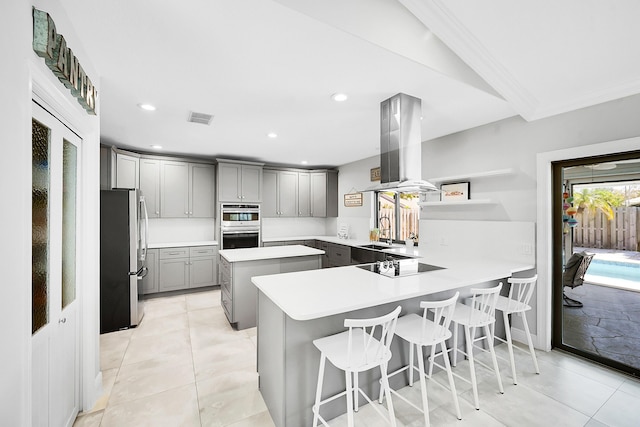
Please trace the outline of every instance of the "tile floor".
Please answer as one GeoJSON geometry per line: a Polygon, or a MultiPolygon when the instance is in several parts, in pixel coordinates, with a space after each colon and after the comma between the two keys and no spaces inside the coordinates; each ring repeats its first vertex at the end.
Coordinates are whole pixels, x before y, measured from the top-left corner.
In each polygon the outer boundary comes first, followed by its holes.
{"type": "MultiPolygon", "coordinates": [[[[219,290],[151,299],[145,302],[145,317],[139,328],[101,335],[101,363],[103,375],[104,394],[91,411],[80,414],[73,426],[137,426],[202,426],[265,427],[274,425],[257,388],[255,329],[235,332],[228,324],[219,303],[219,290]]],[[[430,418],[432,426],[622,426],[638,426],[640,418],[640,381],[584,361],[558,351],[538,352],[541,375],[535,375],[528,353],[516,352],[519,384],[512,385],[507,362],[500,362],[505,394],[499,395],[492,372],[478,368],[481,411],[473,409],[470,386],[456,379],[463,419],[458,421],[448,400],[449,392],[430,382],[429,387],[430,418]]],[[[422,426],[421,415],[398,399],[394,399],[399,427],[422,426]]],[[[364,405],[356,415],[356,426],[375,427],[385,425],[369,405],[364,405]]],[[[403,388],[400,392],[412,401],[420,402],[420,388],[416,386],[403,388]]],[[[346,418],[342,416],[330,422],[332,426],[346,426],[346,418]]],[[[463,374],[469,372],[465,361],[454,368],[463,374]]],[[[446,378],[437,373],[433,379],[446,385],[446,378]]],[[[506,347],[502,344],[496,348],[499,354],[506,356],[506,347]]]]}

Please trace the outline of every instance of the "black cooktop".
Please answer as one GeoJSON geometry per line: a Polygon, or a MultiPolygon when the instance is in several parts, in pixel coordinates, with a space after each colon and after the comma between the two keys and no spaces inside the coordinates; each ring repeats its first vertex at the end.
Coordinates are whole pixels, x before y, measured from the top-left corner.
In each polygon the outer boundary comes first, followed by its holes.
{"type": "Polygon", "coordinates": [[[403,272],[403,266],[401,262],[398,274],[395,273],[395,271],[390,271],[380,268],[380,263],[370,263],[372,264],[357,265],[358,268],[375,273],[380,274],[391,277],[400,277],[444,269],[446,268],[442,267],[423,263],[417,263],[417,271],[415,267],[412,268],[407,265],[403,272]]]}

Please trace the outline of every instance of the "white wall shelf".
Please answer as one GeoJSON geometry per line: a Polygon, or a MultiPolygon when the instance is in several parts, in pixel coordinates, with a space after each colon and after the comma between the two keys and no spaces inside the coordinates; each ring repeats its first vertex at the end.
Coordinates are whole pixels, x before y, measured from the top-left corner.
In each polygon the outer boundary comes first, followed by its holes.
{"type": "Polygon", "coordinates": [[[454,206],[461,205],[459,206],[474,205],[486,205],[496,203],[489,199],[468,199],[470,200],[450,201],[436,201],[422,202],[418,203],[419,206],[440,207],[450,206],[454,206]]]}
{"type": "Polygon", "coordinates": [[[459,175],[454,175],[450,176],[429,178],[428,181],[433,183],[434,182],[442,183],[443,182],[447,182],[462,181],[466,180],[482,178],[499,177],[504,176],[511,175],[515,173],[515,169],[511,168],[504,169],[492,170],[489,171],[459,175]]]}

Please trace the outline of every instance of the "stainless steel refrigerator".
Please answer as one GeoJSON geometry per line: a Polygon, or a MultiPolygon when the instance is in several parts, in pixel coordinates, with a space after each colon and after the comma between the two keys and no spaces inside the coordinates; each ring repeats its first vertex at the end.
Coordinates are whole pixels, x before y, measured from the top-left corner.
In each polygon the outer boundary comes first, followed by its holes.
{"type": "Polygon", "coordinates": [[[142,279],[147,273],[145,262],[147,250],[148,220],[144,198],[139,190],[116,189],[116,190],[101,190],[100,247],[100,334],[137,326],[143,317],[143,306],[140,297],[142,293],[142,279]]]}

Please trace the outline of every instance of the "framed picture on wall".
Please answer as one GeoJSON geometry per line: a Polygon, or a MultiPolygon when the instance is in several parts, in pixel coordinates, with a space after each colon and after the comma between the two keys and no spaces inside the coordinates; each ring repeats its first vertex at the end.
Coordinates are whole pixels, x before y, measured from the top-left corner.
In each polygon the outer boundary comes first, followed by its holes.
{"type": "Polygon", "coordinates": [[[470,200],[470,182],[461,182],[455,183],[441,184],[441,201],[455,201],[470,200]]]}

